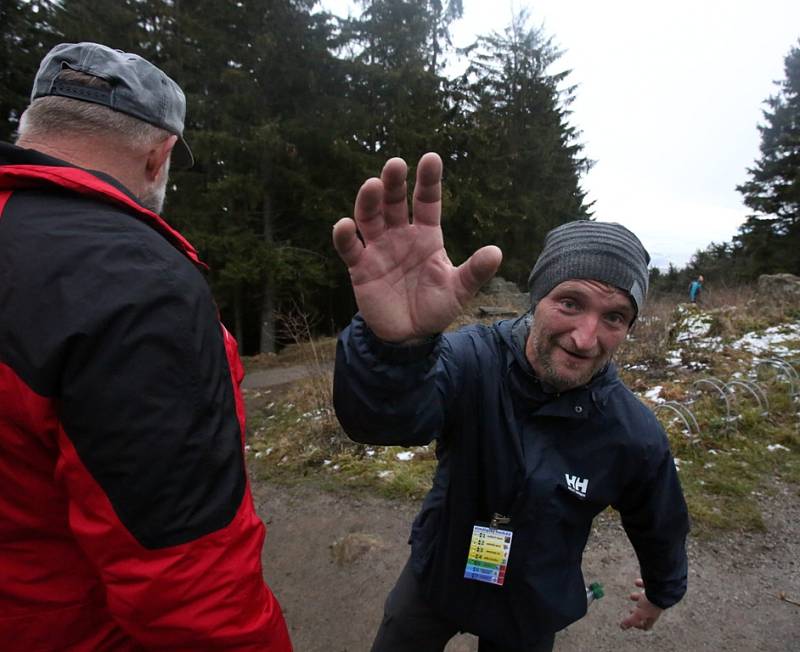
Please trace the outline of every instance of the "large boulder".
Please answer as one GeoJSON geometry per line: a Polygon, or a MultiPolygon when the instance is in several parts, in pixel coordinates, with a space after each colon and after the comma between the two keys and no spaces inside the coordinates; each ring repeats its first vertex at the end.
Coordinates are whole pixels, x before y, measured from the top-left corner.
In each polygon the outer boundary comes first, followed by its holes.
{"type": "Polygon", "coordinates": [[[519,287],[514,283],[505,279],[496,276],[482,287],[476,299],[477,306],[475,316],[482,317],[508,317],[525,313],[530,308],[530,298],[528,294],[520,291],[519,287]]]}
{"type": "Polygon", "coordinates": [[[496,275],[481,288],[482,293],[490,295],[517,295],[521,293],[519,288],[516,284],[496,275]]]}
{"type": "Polygon", "coordinates": [[[800,277],[787,273],[769,275],[761,275],[758,280],[758,290],[761,297],[781,302],[791,302],[800,304],[800,277]]]}

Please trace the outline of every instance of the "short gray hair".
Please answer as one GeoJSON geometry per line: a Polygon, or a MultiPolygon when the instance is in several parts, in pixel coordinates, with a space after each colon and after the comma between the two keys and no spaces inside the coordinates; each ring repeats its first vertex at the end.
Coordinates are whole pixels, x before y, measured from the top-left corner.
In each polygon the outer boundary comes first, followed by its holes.
{"type": "MultiPolygon", "coordinates": [[[[118,140],[132,149],[149,147],[168,138],[171,134],[167,131],[151,124],[101,105],[65,97],[55,96],[48,96],[35,99],[21,116],[18,132],[18,136],[40,140],[66,134],[89,137],[104,137],[118,140]]],[[[76,81],[84,85],[110,89],[108,82],[96,77],[65,68],[58,78],[67,81],[76,81]]]]}

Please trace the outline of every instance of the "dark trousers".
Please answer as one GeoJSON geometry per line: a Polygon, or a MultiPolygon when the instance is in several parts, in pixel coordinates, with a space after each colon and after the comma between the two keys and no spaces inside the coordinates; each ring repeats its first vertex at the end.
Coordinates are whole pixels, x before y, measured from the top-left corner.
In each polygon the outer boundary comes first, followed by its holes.
{"type": "MultiPolygon", "coordinates": [[[[442,652],[448,641],[460,631],[457,625],[437,615],[424,598],[418,581],[408,561],[385,603],[384,616],[370,652],[442,652]]],[[[546,636],[534,646],[526,649],[500,646],[479,638],[479,652],[551,652],[554,644],[554,634],[546,636]]]]}

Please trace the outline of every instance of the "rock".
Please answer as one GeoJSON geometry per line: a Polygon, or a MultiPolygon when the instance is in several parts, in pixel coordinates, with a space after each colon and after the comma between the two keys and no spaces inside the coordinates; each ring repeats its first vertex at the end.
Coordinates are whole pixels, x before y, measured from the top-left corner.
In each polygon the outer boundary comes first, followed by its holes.
{"type": "Polygon", "coordinates": [[[482,287],[481,291],[482,293],[491,295],[496,294],[520,294],[520,290],[515,283],[506,280],[498,276],[494,276],[487,284],[482,287]]]}
{"type": "Polygon", "coordinates": [[[366,554],[371,550],[376,549],[381,549],[385,546],[379,538],[364,533],[356,532],[345,535],[330,545],[332,555],[337,565],[342,566],[351,564],[366,554]]]}
{"type": "Polygon", "coordinates": [[[761,275],[758,280],[758,290],[761,297],[769,298],[776,301],[798,303],[800,302],[800,277],[792,274],[784,273],[771,275],[761,275]]]}
{"type": "Polygon", "coordinates": [[[517,285],[500,277],[493,277],[480,291],[478,300],[482,304],[475,308],[474,316],[479,317],[509,317],[524,314],[530,307],[530,296],[525,292],[521,292],[517,285]]]}
{"type": "Polygon", "coordinates": [[[520,313],[517,310],[495,306],[479,306],[477,308],[479,316],[502,317],[516,316],[520,313]]]}

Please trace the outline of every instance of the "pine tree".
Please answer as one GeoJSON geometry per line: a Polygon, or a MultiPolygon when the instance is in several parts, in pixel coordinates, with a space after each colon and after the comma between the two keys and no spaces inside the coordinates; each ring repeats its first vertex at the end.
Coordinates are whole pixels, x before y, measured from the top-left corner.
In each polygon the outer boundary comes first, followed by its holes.
{"type": "Polygon", "coordinates": [[[577,140],[579,134],[568,122],[568,107],[574,91],[571,87],[561,88],[569,72],[550,73],[549,69],[561,55],[542,30],[528,27],[528,14],[520,12],[503,33],[481,37],[471,55],[471,64],[462,84],[452,89],[454,102],[463,107],[447,132],[454,143],[452,170],[454,202],[445,224],[448,240],[458,248],[458,260],[480,244],[497,243],[505,253],[501,274],[523,287],[548,230],[564,222],[589,217],[589,212],[579,180],[590,164],[581,154],[582,146],[577,140]]]}
{"type": "Polygon", "coordinates": [[[378,170],[386,158],[400,155],[413,164],[424,151],[440,150],[441,140],[437,135],[444,118],[442,97],[440,90],[443,81],[432,68],[434,43],[442,43],[433,37],[441,32],[444,19],[429,12],[428,2],[420,0],[362,0],[363,12],[361,16],[348,22],[343,33],[353,54],[347,73],[349,81],[348,87],[344,89],[351,106],[358,112],[360,120],[355,124],[354,138],[361,150],[372,156],[378,170]]]}
{"type": "Polygon", "coordinates": [[[123,0],[111,3],[101,0],[63,0],[55,4],[53,23],[63,42],[93,41],[118,49],[135,52],[147,57],[149,53],[142,51],[144,29],[140,20],[141,0],[123,0]]]}
{"type": "Polygon", "coordinates": [[[749,275],[781,271],[800,274],[800,167],[800,47],[793,47],[785,59],[785,79],[778,83],[779,92],[766,100],[767,109],[762,112],[766,123],[758,127],[761,134],[760,157],[748,171],[750,179],[737,187],[746,205],[755,211],[741,228],[735,240],[747,259],[749,275]]]}
{"type": "Polygon", "coordinates": [[[447,48],[452,46],[449,28],[451,23],[463,16],[463,0],[449,0],[445,3],[441,0],[427,0],[427,7],[431,25],[430,44],[428,50],[430,54],[430,71],[435,74],[439,72],[447,48]]]}
{"type": "Polygon", "coordinates": [[[312,0],[261,0],[244,3],[219,3],[209,1],[176,14],[175,29],[181,33],[174,57],[183,69],[175,78],[182,80],[189,101],[189,138],[198,161],[193,170],[174,176],[178,189],[172,198],[172,214],[213,266],[212,284],[225,319],[231,324],[239,342],[250,350],[275,351],[278,345],[276,314],[307,296],[310,304],[332,284],[333,253],[329,254],[330,225],[347,210],[339,188],[352,188],[357,183],[349,178],[348,151],[335,127],[341,113],[332,97],[342,76],[328,50],[332,29],[326,16],[311,15],[312,0]],[[329,184],[344,175],[348,180],[332,190],[329,184]]]}
{"type": "Polygon", "coordinates": [[[28,105],[32,84],[41,58],[59,39],[50,26],[52,3],[43,1],[11,0],[3,0],[0,4],[0,140],[11,141],[18,126],[19,118],[28,105]]]}

